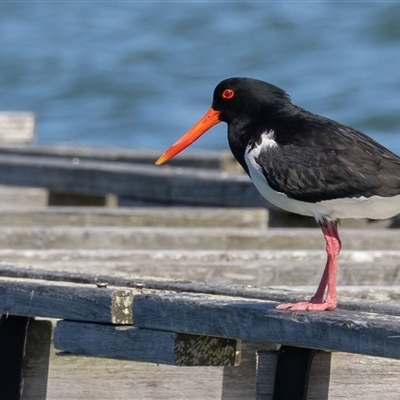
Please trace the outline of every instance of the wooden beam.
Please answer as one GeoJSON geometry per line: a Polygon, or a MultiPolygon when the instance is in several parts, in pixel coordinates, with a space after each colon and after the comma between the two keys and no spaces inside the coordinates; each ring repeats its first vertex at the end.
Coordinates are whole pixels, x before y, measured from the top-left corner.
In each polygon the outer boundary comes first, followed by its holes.
{"type": "MultiPolygon", "coordinates": [[[[26,147],[4,146],[0,146],[0,154],[58,158],[75,159],[75,162],[84,160],[146,164],[154,165],[155,160],[159,157],[163,150],[149,149],[136,149],[101,147],[95,147],[60,144],[55,145],[37,144],[33,143],[26,147]]],[[[232,165],[237,164],[230,152],[226,150],[220,151],[184,152],[179,155],[168,162],[168,165],[178,167],[187,167],[207,169],[218,169],[227,170],[238,169],[232,165]]]]}
{"type": "Polygon", "coordinates": [[[44,187],[53,191],[100,195],[111,193],[121,196],[164,204],[172,204],[233,207],[265,207],[267,203],[258,193],[248,177],[242,174],[230,174],[213,170],[199,170],[192,168],[185,169],[113,162],[107,162],[83,160],[59,159],[52,157],[39,157],[1,154],[0,159],[0,184],[19,186],[44,187]]]}
{"type": "Polygon", "coordinates": [[[47,204],[48,194],[47,190],[42,188],[22,187],[8,186],[4,185],[0,185],[0,207],[3,208],[13,207],[15,209],[29,207],[45,207],[47,204]]]}
{"type": "MultiPolygon", "coordinates": [[[[157,277],[147,277],[142,274],[138,277],[136,274],[119,272],[117,276],[114,270],[105,270],[96,264],[95,269],[99,274],[81,272],[77,269],[42,265],[29,266],[26,264],[4,263],[0,264],[0,274],[4,279],[23,278],[35,279],[45,281],[92,284],[93,288],[98,282],[107,282],[109,287],[120,288],[137,288],[147,290],[154,290],[206,294],[246,298],[279,302],[296,302],[312,296],[316,288],[291,286],[281,287],[260,287],[247,285],[212,282],[191,281],[186,279],[169,279],[157,277]]],[[[400,307],[398,301],[399,286],[344,286],[338,288],[339,293],[343,293],[339,301],[339,307],[344,310],[369,312],[373,313],[396,316],[400,315],[400,307]]],[[[54,251],[53,257],[65,259],[65,252],[54,251]]],[[[135,254],[128,252],[123,254],[136,264],[135,254]]],[[[98,262],[111,263],[107,259],[98,262]]],[[[0,251],[0,255],[4,258],[4,253],[0,251]]],[[[29,250],[27,256],[32,256],[29,250]]],[[[72,257],[79,256],[79,252],[72,257]]]]}
{"type": "MultiPolygon", "coordinates": [[[[292,249],[317,249],[324,248],[322,235],[316,230],[299,230],[299,232],[290,232],[283,230],[265,230],[245,229],[237,230],[229,228],[218,228],[212,229],[200,228],[196,229],[184,228],[149,227],[88,227],[54,226],[43,228],[39,226],[32,226],[24,227],[17,226],[13,227],[0,227],[0,248],[63,249],[140,249],[167,250],[178,249],[195,250],[199,249],[218,250],[232,250],[261,249],[265,250],[292,249]]],[[[356,243],[348,242],[348,247],[355,248],[358,242],[365,242],[358,249],[364,248],[369,245],[376,249],[382,243],[387,250],[397,248],[397,232],[388,231],[381,241],[377,232],[375,236],[365,234],[361,237],[355,237],[356,243]]]]}
{"type": "Polygon", "coordinates": [[[134,326],[146,329],[159,329],[224,337],[237,338],[245,340],[268,341],[292,346],[339,351],[400,359],[400,347],[398,343],[400,335],[400,316],[339,310],[318,313],[306,312],[294,312],[277,310],[274,302],[210,295],[186,293],[147,293],[136,295],[134,301],[134,326]]]}
{"type": "MultiPolygon", "coordinates": [[[[76,160],[94,160],[110,162],[119,162],[154,165],[156,159],[159,157],[163,150],[151,149],[96,147],[63,144],[51,145],[31,143],[28,147],[19,147],[3,145],[0,149],[0,154],[25,155],[40,157],[70,158],[76,160]]],[[[168,166],[221,170],[227,172],[244,174],[244,170],[234,158],[232,154],[229,150],[212,151],[213,150],[207,150],[203,151],[189,152],[182,153],[168,161],[168,166]]]]}
{"type": "Polygon", "coordinates": [[[232,339],[183,334],[172,332],[149,330],[126,326],[116,326],[68,321],[58,321],[54,335],[54,345],[56,349],[66,351],[72,354],[108,358],[121,359],[181,366],[233,366],[240,364],[240,341],[232,339]]]}
{"type": "Polygon", "coordinates": [[[132,324],[133,319],[132,312],[132,303],[135,289],[110,288],[93,285],[76,284],[61,282],[57,283],[37,280],[0,278],[0,314],[8,314],[33,317],[38,316],[42,317],[57,318],[118,324],[132,324]]]}
{"type": "MultiPolygon", "coordinates": [[[[324,248],[323,236],[318,229],[269,229],[265,230],[248,228],[234,229],[230,227],[209,229],[205,228],[192,229],[188,228],[147,227],[89,226],[82,227],[68,226],[51,226],[46,228],[39,226],[14,226],[6,227],[2,226],[0,230],[0,248],[5,249],[13,248],[17,250],[22,249],[80,249],[85,250],[109,249],[120,250],[124,249],[171,250],[206,250],[235,251],[252,250],[256,251],[265,250],[275,251],[280,250],[319,250],[321,255],[324,248]]],[[[356,250],[360,252],[364,250],[398,250],[398,232],[394,230],[381,230],[377,231],[363,230],[344,230],[341,236],[347,250],[356,250]]]]}
{"type": "MultiPolygon", "coordinates": [[[[262,251],[254,250],[177,250],[109,249],[64,249],[0,248],[0,275],[20,277],[25,276],[38,277],[40,272],[49,279],[64,275],[66,281],[72,276],[79,282],[95,282],[95,278],[100,274],[108,283],[132,279],[142,276],[150,276],[158,279],[168,279],[176,284],[180,281],[206,282],[221,286],[220,290],[231,291],[233,284],[255,294],[256,290],[261,295],[267,291],[263,288],[272,286],[281,290],[299,290],[309,296],[313,294],[321,276],[326,256],[325,251],[267,250],[262,251]]],[[[378,302],[392,304],[398,300],[400,281],[400,251],[372,251],[341,251],[338,271],[339,299],[346,297],[358,297],[378,302]]],[[[84,218],[76,223],[86,223],[84,218]]],[[[37,240],[40,244],[41,237],[38,233],[37,240]]]]}
{"type": "Polygon", "coordinates": [[[268,211],[264,208],[233,208],[173,207],[169,208],[161,207],[110,208],[100,207],[72,207],[64,206],[15,208],[15,206],[1,207],[0,220],[0,226],[108,226],[131,227],[147,226],[181,227],[232,227],[265,229],[268,225],[268,211]]]}
{"type": "MultiPolygon", "coordinates": [[[[248,340],[275,342],[293,346],[342,351],[387,357],[400,358],[398,339],[400,335],[400,326],[399,307],[351,301],[347,306],[351,311],[341,309],[326,313],[292,312],[276,310],[274,301],[206,294],[165,292],[158,291],[130,282],[139,289],[127,289],[100,287],[90,285],[49,282],[19,279],[0,278],[0,296],[3,300],[0,304],[0,313],[28,316],[37,316],[117,324],[133,324],[139,328],[160,330],[248,340]]],[[[264,291],[264,297],[275,298],[280,297],[285,301],[292,300],[291,292],[264,291]]],[[[186,282],[181,284],[181,290],[196,289],[186,282]]],[[[161,285],[168,286],[160,280],[161,285]]]]}

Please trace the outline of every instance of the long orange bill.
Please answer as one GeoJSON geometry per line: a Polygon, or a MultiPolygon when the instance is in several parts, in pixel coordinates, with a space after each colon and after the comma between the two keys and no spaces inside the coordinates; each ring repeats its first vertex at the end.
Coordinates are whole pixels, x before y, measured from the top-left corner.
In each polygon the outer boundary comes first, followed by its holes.
{"type": "Polygon", "coordinates": [[[162,164],[173,157],[178,154],[198,139],[202,135],[212,127],[222,121],[219,118],[220,112],[215,110],[211,107],[205,115],[183,136],[166,151],[159,157],[155,163],[157,165],[162,164]]]}

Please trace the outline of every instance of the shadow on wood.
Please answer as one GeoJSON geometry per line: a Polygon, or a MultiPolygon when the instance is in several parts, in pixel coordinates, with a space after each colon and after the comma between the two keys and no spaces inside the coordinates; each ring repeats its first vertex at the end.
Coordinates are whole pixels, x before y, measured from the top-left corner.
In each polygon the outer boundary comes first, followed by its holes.
{"type": "Polygon", "coordinates": [[[48,198],[48,205],[51,206],[97,206],[101,207],[107,205],[107,195],[102,195],[82,194],[74,193],[58,192],[50,191],[48,198]]]}
{"type": "Polygon", "coordinates": [[[25,356],[23,366],[23,372],[24,388],[22,394],[21,400],[43,400],[47,399],[47,392],[49,369],[50,351],[52,347],[51,339],[52,337],[52,322],[50,321],[38,320],[40,321],[33,320],[29,325],[25,356]]]}
{"type": "Polygon", "coordinates": [[[11,315],[2,315],[0,321],[0,398],[10,400],[19,400],[22,389],[22,366],[25,349],[27,330],[30,318],[11,315]]]}
{"type": "MultiPolygon", "coordinates": [[[[242,359],[239,367],[225,367],[223,371],[222,384],[221,400],[232,400],[236,399],[241,400],[253,399],[260,400],[256,396],[256,383],[255,379],[257,368],[256,355],[258,351],[262,351],[268,354],[275,354],[279,346],[277,344],[266,342],[256,342],[242,341],[242,359]]],[[[276,358],[275,356],[271,358],[273,363],[269,363],[268,374],[264,377],[269,384],[269,386],[273,388],[273,379],[276,367],[276,358]]],[[[271,396],[268,400],[272,399],[271,396]]]]}

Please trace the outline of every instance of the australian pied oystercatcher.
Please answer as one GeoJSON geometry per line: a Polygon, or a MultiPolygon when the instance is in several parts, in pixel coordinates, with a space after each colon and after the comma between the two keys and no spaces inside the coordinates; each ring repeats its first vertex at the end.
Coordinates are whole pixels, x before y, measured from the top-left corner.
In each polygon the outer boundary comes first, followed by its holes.
{"type": "Polygon", "coordinates": [[[318,289],[310,301],[278,305],[277,309],[304,310],[333,310],[337,306],[336,283],[337,258],[342,247],[338,232],[338,221],[342,218],[359,218],[382,219],[392,217],[400,212],[400,158],[361,132],[324,117],[313,114],[291,103],[290,98],[285,91],[269,83],[249,78],[229,78],[218,84],[214,92],[212,106],[203,118],[157,160],[155,164],[162,164],[183,150],[213,126],[222,121],[227,123],[229,146],[234,156],[250,177],[261,195],[271,203],[284,210],[307,216],[313,216],[321,228],[326,242],[327,262],[318,289]]]}

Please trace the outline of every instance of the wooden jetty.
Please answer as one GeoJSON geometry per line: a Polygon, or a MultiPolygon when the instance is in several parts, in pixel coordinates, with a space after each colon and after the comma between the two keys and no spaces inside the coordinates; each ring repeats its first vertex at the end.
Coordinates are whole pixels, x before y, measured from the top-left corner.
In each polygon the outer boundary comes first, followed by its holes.
{"type": "MultiPolygon", "coordinates": [[[[325,259],[323,238],[312,220],[282,213],[259,198],[247,177],[239,172],[233,161],[225,152],[185,155],[164,168],[151,165],[159,152],[27,144],[22,146],[20,138],[17,143],[0,145],[0,240],[0,399],[107,399],[138,398],[156,400],[170,399],[274,400],[321,399],[398,399],[400,395],[398,376],[400,369],[400,259],[398,219],[377,222],[361,221],[343,223],[342,235],[346,246],[341,255],[338,276],[340,303],[334,312],[313,313],[280,311],[274,308],[279,301],[295,301],[311,294],[319,279],[325,259]]],[[[13,123],[8,115],[7,131],[32,128],[24,119],[32,115],[18,115],[19,123],[13,123]]]]}

